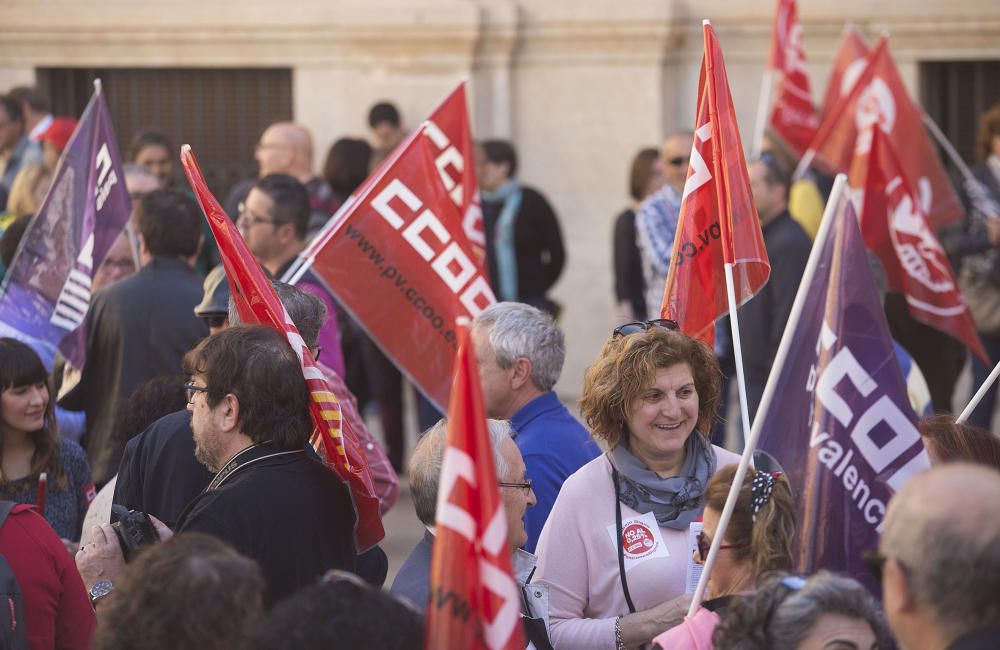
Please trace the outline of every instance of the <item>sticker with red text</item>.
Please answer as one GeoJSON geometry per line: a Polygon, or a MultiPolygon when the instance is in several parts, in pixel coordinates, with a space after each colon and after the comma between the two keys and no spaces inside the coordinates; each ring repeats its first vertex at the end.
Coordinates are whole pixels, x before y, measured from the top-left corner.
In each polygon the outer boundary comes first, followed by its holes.
{"type": "MultiPolygon", "coordinates": [[[[626,571],[651,559],[669,557],[670,555],[663,541],[661,532],[652,513],[627,518],[622,521],[621,541],[626,571]]],[[[616,544],[617,526],[613,524],[607,528],[612,544],[616,544]]]]}

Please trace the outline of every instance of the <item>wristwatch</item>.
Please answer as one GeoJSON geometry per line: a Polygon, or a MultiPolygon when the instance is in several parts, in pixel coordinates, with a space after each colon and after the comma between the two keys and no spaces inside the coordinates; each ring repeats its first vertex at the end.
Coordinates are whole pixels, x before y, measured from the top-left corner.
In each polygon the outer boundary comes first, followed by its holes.
{"type": "Polygon", "coordinates": [[[96,609],[97,603],[110,594],[113,588],[112,581],[104,579],[95,583],[91,588],[89,592],[89,595],[92,606],[96,609]]]}

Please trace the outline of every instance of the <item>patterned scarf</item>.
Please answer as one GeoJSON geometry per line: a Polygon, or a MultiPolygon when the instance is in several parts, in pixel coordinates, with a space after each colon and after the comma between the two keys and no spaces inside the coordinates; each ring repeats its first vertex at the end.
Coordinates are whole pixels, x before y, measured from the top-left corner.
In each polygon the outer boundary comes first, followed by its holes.
{"type": "Polygon", "coordinates": [[[652,512],[659,525],[678,530],[684,530],[702,513],[704,491],[710,478],[715,472],[716,459],[714,451],[703,435],[694,430],[685,443],[685,459],[679,476],[664,479],[648,468],[621,443],[608,453],[612,463],[621,475],[618,498],[625,505],[640,513],[652,512]]]}

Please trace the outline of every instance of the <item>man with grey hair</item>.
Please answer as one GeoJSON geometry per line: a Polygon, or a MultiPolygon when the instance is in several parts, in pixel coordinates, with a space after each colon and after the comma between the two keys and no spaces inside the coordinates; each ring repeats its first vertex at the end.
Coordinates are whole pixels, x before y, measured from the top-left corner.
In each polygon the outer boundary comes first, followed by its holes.
{"type": "Polygon", "coordinates": [[[1000,473],[990,468],[962,463],[950,463],[932,468],[909,481],[891,501],[885,518],[878,559],[881,564],[884,609],[889,623],[901,646],[909,650],[996,648],[1000,632],[1000,473]]]}
{"type": "Polygon", "coordinates": [[[502,302],[491,306],[476,317],[472,325],[472,338],[475,348],[488,418],[510,419],[515,440],[532,479],[538,503],[527,515],[525,521],[528,537],[525,549],[533,553],[539,536],[564,481],[578,469],[599,455],[600,451],[583,426],[571,415],[552,390],[562,370],[565,354],[564,335],[549,315],[536,308],[522,303],[502,302]]]}
{"type": "MultiPolygon", "coordinates": [[[[487,424],[507,525],[508,542],[512,553],[514,577],[522,591],[522,614],[525,620],[526,635],[536,648],[552,647],[548,643],[547,589],[533,584],[529,589],[524,585],[530,578],[536,562],[535,556],[521,549],[527,538],[524,522],[525,511],[536,503],[532,482],[526,478],[525,463],[511,437],[510,422],[492,419],[487,424]]],[[[430,575],[433,552],[435,519],[443,457],[447,442],[448,419],[443,418],[426,432],[413,451],[408,468],[416,515],[427,529],[422,539],[412,551],[398,572],[391,588],[392,594],[409,602],[421,613],[425,613],[430,599],[430,575]]]]}

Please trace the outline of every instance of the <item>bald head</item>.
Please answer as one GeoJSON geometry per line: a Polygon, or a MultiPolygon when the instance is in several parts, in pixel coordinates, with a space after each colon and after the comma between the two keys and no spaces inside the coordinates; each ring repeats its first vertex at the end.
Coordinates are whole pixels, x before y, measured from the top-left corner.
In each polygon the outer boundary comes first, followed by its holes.
{"type": "Polygon", "coordinates": [[[693,134],[689,131],[681,131],[670,134],[665,141],[661,153],[661,162],[666,180],[678,193],[682,193],[687,178],[689,161],[693,144],[693,134]]]}
{"type": "Polygon", "coordinates": [[[295,177],[302,182],[310,180],[313,175],[313,146],[311,134],[306,128],[292,122],[279,122],[269,126],[262,135],[256,149],[255,157],[260,167],[260,178],[275,173],[285,173],[295,177]]]}
{"type": "Polygon", "coordinates": [[[891,624],[895,613],[901,628],[905,616],[924,617],[939,630],[942,638],[953,639],[966,632],[989,625],[1000,625],[1000,508],[1000,472],[984,466],[961,463],[950,463],[935,467],[916,476],[903,487],[890,503],[880,546],[883,555],[897,563],[901,571],[886,572],[885,601],[891,624]],[[906,612],[907,598],[912,599],[912,611],[906,612]],[[900,611],[891,611],[897,603],[900,611]]]}

